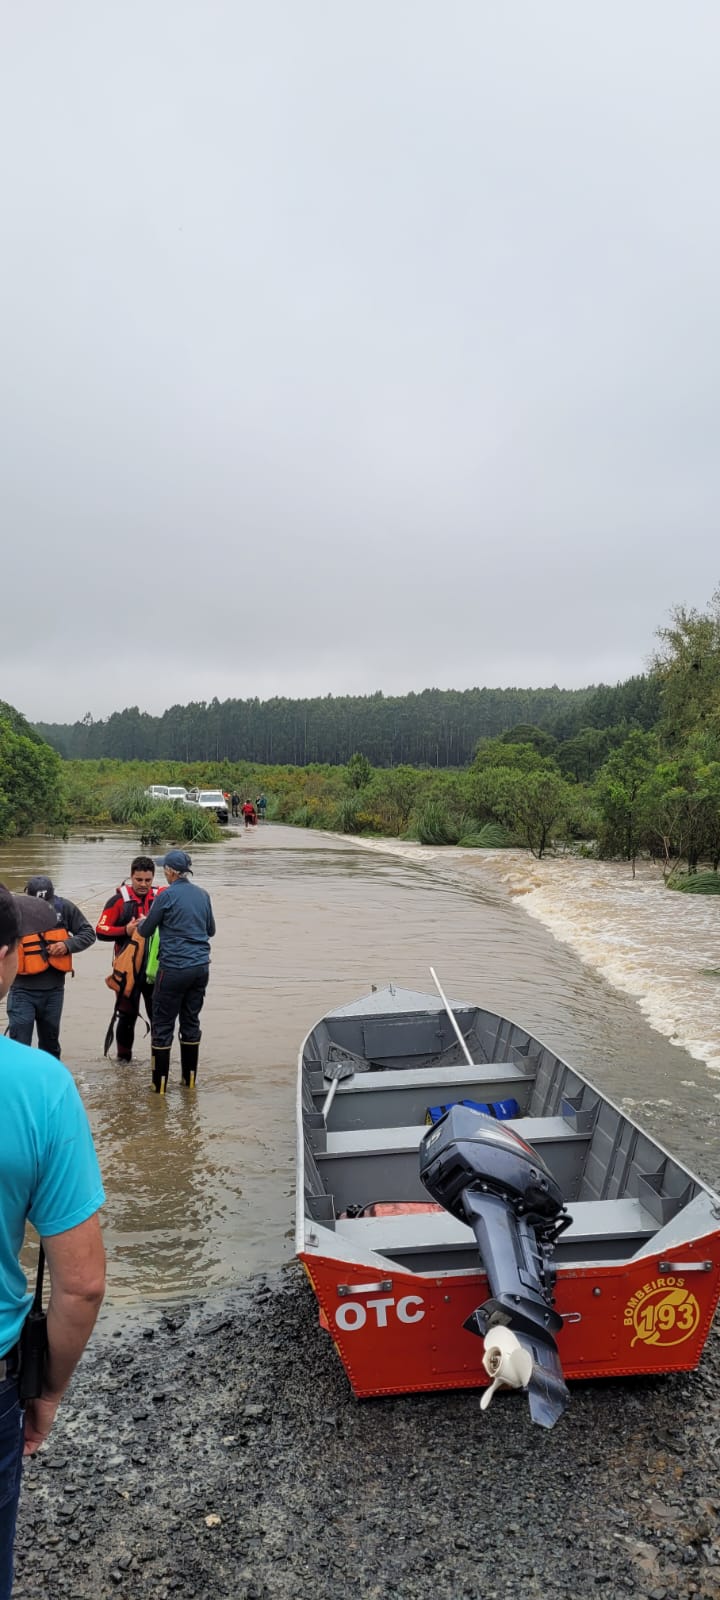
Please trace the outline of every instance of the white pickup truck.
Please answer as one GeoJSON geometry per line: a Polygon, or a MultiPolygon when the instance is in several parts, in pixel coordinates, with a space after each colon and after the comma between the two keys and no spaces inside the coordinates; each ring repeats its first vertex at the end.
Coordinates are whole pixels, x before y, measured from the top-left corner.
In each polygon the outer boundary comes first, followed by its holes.
{"type": "Polygon", "coordinates": [[[218,790],[205,790],[196,788],[187,792],[187,803],[198,806],[202,809],[214,811],[219,822],[224,823],[228,822],[228,809],[224,794],[218,790]]]}

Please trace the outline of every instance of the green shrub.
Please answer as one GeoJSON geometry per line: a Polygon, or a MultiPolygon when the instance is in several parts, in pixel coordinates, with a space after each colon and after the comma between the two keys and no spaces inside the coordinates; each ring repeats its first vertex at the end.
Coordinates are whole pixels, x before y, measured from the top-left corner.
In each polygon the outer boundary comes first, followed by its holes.
{"type": "Polygon", "coordinates": [[[152,799],[138,786],[131,786],[115,791],[109,798],[109,813],[112,821],[118,824],[137,828],[142,842],[150,847],[166,842],[216,842],[221,836],[214,814],[186,804],[182,800],[152,799]]]}
{"type": "Polygon", "coordinates": [[[311,809],[309,805],[306,803],[295,808],[287,819],[290,825],[305,828],[310,828],[313,824],[313,819],[311,809]]]}

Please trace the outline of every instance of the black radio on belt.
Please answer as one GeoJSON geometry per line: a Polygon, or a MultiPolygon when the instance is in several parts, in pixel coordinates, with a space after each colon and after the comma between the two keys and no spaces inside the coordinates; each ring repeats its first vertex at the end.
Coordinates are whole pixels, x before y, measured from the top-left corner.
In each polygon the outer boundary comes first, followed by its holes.
{"type": "Polygon", "coordinates": [[[20,1334],[20,1364],[18,1386],[20,1400],[24,1402],[40,1397],[43,1390],[48,1347],[47,1330],[47,1318],[42,1306],[43,1283],[45,1258],[42,1243],[40,1248],[34,1298],[20,1334]]]}

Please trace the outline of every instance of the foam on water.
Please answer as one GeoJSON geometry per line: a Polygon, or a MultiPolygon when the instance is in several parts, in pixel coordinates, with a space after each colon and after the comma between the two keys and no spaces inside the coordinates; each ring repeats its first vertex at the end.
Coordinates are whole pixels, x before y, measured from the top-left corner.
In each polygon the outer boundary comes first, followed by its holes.
{"type": "Polygon", "coordinates": [[[628,863],[588,861],[569,856],[536,860],[523,851],[472,851],[426,848],[406,842],[362,841],[377,850],[392,851],[414,861],[466,874],[477,881],[495,880],[518,903],[617,989],[635,997],[651,1026],[720,1076],[720,898],[684,895],[667,890],[660,869],[647,862],[638,863],[634,879],[628,863]]]}
{"type": "Polygon", "coordinates": [[[534,861],[519,852],[506,852],[483,861],[483,870],[496,876],[510,894],[520,895],[523,908],[617,988],[635,997],[652,1026],[720,1076],[720,928],[719,901],[713,897],[687,896],[667,890],[659,870],[648,863],[639,863],[634,880],[628,864],[589,862],[570,857],[534,861]]]}

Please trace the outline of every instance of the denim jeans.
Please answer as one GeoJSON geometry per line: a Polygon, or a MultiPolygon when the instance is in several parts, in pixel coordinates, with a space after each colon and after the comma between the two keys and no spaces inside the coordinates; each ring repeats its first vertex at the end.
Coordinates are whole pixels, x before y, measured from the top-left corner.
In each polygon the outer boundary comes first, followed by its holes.
{"type": "Polygon", "coordinates": [[[59,1059],[61,1053],[60,1048],[59,1031],[64,999],[64,984],[53,988],[33,990],[15,982],[7,994],[7,1011],[9,1023],[9,1034],[12,1039],[27,1045],[32,1045],[33,1027],[37,1025],[38,1047],[59,1059]]]}
{"type": "Polygon", "coordinates": [[[175,1021],[179,1018],[179,1031],[181,1039],[188,1041],[197,1041],[202,1037],[199,1020],[209,977],[209,964],[182,968],[159,968],[154,986],[152,1021],[152,1043],[161,1047],[172,1045],[175,1021]]]}
{"type": "Polygon", "coordinates": [[[13,1578],[13,1550],[21,1477],[24,1434],[24,1413],[19,1403],[16,1377],[10,1377],[0,1382],[0,1600],[10,1600],[13,1578]]]}

